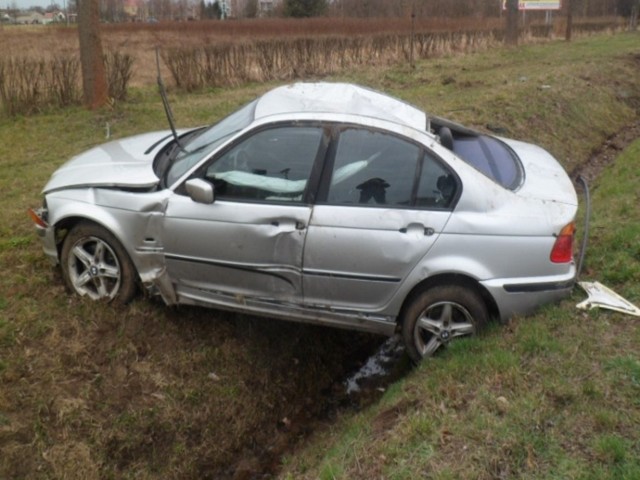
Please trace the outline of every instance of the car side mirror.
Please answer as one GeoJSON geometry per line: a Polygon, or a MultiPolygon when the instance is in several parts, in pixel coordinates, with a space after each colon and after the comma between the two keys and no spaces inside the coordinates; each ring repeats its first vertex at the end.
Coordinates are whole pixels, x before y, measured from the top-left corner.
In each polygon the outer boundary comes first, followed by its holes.
{"type": "Polygon", "coordinates": [[[197,178],[191,179],[186,182],[186,190],[190,198],[195,202],[205,204],[212,204],[215,198],[213,185],[207,181],[197,178]]]}

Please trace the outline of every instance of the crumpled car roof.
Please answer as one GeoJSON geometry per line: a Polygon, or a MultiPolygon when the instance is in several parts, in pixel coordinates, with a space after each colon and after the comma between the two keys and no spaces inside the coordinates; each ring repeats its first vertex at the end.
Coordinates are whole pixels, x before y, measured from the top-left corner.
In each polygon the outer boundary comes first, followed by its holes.
{"type": "Polygon", "coordinates": [[[426,113],[409,104],[402,101],[356,85],[345,83],[320,83],[298,83],[280,87],[266,93],[258,100],[255,110],[255,119],[278,114],[307,113],[331,113],[350,114],[386,120],[420,130],[426,130],[427,118],[426,113]]]}

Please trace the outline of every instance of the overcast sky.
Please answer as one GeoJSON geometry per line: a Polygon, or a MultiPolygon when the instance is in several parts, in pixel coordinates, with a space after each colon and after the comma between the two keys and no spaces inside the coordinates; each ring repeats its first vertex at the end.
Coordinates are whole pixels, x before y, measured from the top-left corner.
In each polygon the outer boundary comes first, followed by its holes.
{"type": "Polygon", "coordinates": [[[53,3],[57,4],[63,8],[65,0],[54,0],[53,2],[50,0],[0,0],[0,8],[4,9],[9,8],[14,4],[20,9],[27,9],[33,6],[47,7],[53,3]]]}

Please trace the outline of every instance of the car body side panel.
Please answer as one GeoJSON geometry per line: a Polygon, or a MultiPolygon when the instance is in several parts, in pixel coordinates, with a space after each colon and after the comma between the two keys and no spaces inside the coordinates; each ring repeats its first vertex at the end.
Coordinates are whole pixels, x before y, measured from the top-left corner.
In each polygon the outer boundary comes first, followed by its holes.
{"type": "Polygon", "coordinates": [[[554,300],[568,294],[567,285],[571,283],[575,275],[575,263],[553,264],[549,257],[557,235],[563,227],[575,218],[577,205],[519,196],[516,192],[508,191],[440,147],[435,145],[434,150],[455,169],[463,184],[463,191],[451,216],[443,227],[440,237],[426,256],[419,260],[388,304],[381,307],[377,312],[384,315],[397,315],[405,298],[415,286],[428,279],[440,275],[456,274],[469,278],[484,286],[497,303],[502,317],[518,313],[528,313],[532,305],[554,300]],[[528,294],[508,292],[503,287],[509,284],[527,284],[549,285],[549,290],[531,294],[531,303],[526,298],[528,294]],[[523,278],[523,271],[528,275],[523,278]]]}
{"type": "Polygon", "coordinates": [[[195,289],[200,291],[204,298],[210,293],[213,299],[218,292],[244,297],[270,297],[278,300],[301,303],[301,275],[302,253],[306,231],[312,207],[302,205],[246,203],[215,200],[214,204],[200,204],[183,195],[172,195],[165,214],[163,229],[164,250],[167,268],[179,294],[195,289]]]}
{"type": "Polygon", "coordinates": [[[366,310],[376,310],[387,304],[409,273],[435,243],[450,216],[450,211],[413,210],[320,205],[315,207],[306,242],[304,258],[304,296],[306,305],[328,305],[366,310]]]}
{"type": "MultiPolygon", "coordinates": [[[[574,219],[577,212],[577,199],[571,183],[564,185],[565,192],[563,202],[540,198],[534,195],[524,195],[519,191],[514,192],[503,188],[451,153],[444,150],[439,145],[433,149],[453,167],[462,180],[463,192],[456,206],[454,213],[447,225],[446,232],[452,234],[467,234],[519,236],[550,236],[557,235],[561,229],[574,219]]],[[[528,177],[526,181],[543,182],[540,178],[532,179],[528,177]]]]}
{"type": "Polygon", "coordinates": [[[146,194],[95,188],[84,188],[80,189],[71,189],[52,193],[46,196],[50,214],[49,221],[50,225],[57,225],[64,220],[70,218],[84,219],[102,225],[114,234],[123,245],[134,261],[137,256],[135,251],[145,246],[149,224],[154,222],[150,219],[162,214],[168,192],[155,192],[146,194]]]}

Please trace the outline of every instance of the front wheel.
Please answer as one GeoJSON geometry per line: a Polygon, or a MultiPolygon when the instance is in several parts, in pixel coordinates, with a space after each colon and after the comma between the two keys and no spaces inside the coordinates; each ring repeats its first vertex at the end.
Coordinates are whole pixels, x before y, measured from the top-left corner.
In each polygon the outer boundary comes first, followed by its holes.
{"type": "Polygon", "coordinates": [[[98,225],[86,223],[81,223],[72,229],[65,238],[61,254],[61,264],[64,278],[68,287],[77,294],[96,300],[116,301],[125,304],[132,299],[136,291],[135,270],[124,248],[110,232],[98,225]]]}
{"type": "Polygon", "coordinates": [[[446,345],[452,338],[477,334],[488,322],[488,314],[486,306],[481,297],[473,289],[454,285],[434,287],[424,291],[412,300],[405,311],[402,326],[402,335],[408,354],[415,363],[426,357],[432,356],[440,347],[446,345]]]}

